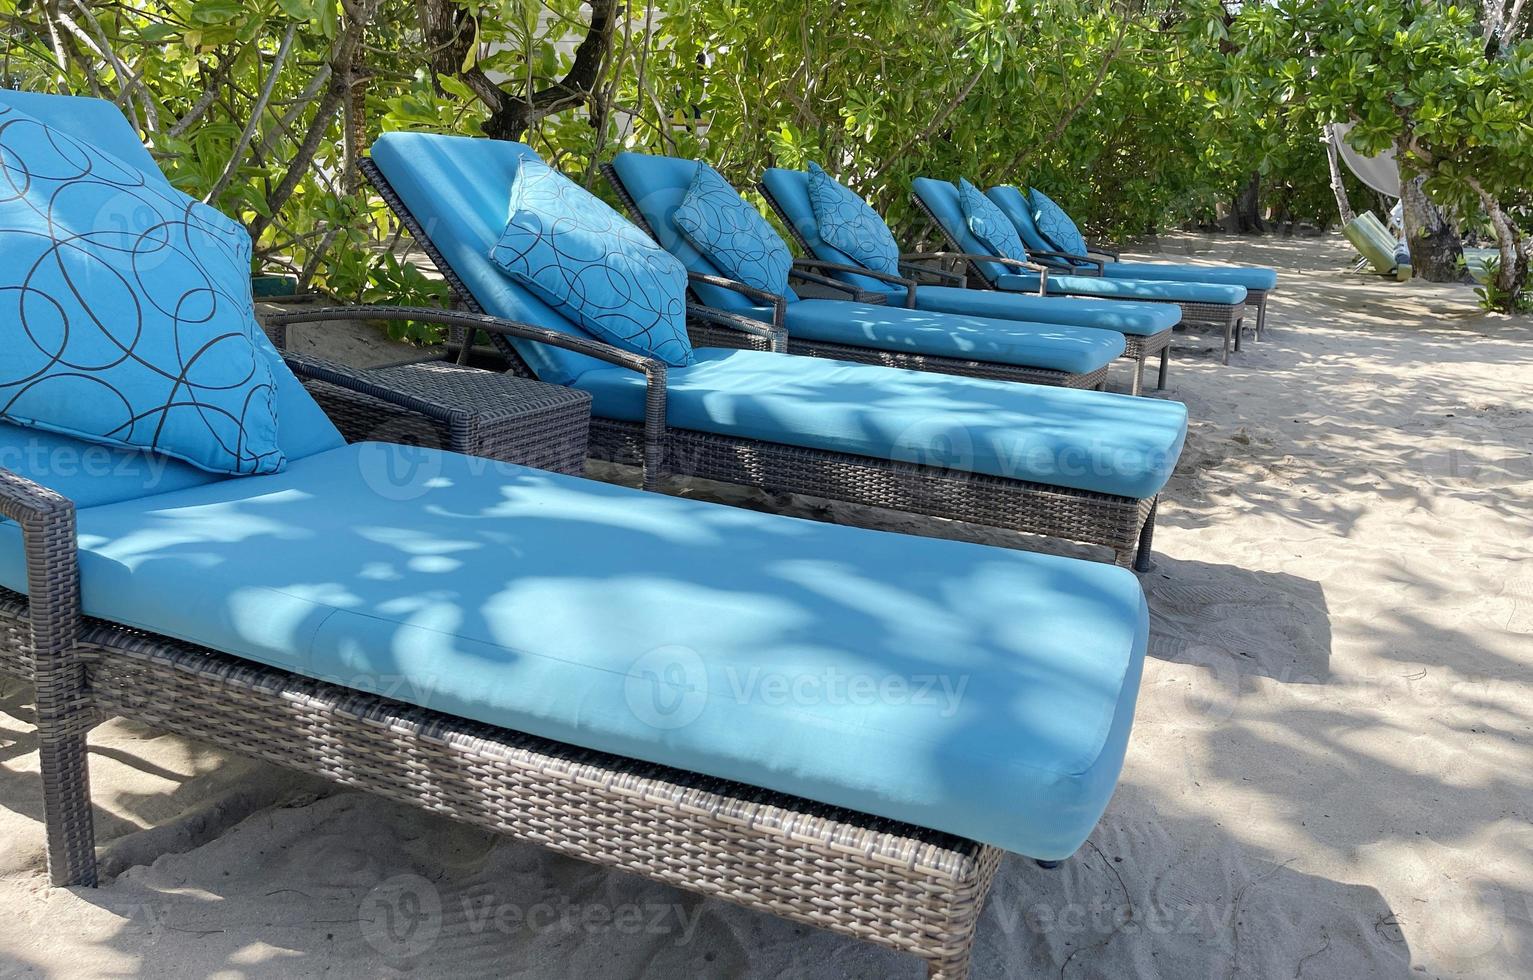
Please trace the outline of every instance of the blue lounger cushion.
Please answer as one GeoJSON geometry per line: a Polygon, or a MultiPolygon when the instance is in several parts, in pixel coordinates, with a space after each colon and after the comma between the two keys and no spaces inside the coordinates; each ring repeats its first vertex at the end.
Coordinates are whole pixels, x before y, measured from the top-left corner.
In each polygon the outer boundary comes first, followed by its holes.
{"type": "MultiPolygon", "coordinates": [[[[1125,352],[1123,334],[1111,331],[992,318],[820,299],[808,299],[787,305],[784,322],[792,338],[923,355],[940,356],[1039,368],[1075,374],[1089,373],[1107,365],[1125,352]]],[[[770,322],[771,310],[761,309],[756,315],[770,322]]]]}
{"type": "MultiPolygon", "coordinates": [[[[1142,301],[1187,302],[1233,306],[1244,306],[1247,290],[1240,286],[1195,282],[1131,279],[1050,273],[1048,277],[1048,292],[1052,295],[1086,296],[1102,299],[1121,299],[1142,301]]],[[[1039,286],[1039,275],[1035,273],[1008,273],[996,277],[995,285],[1002,290],[1037,293],[1039,286]]]]}
{"type": "MultiPolygon", "coordinates": [[[[413,132],[392,132],[381,135],[371,147],[371,158],[408,209],[425,225],[432,242],[483,309],[503,318],[526,322],[577,337],[589,336],[505,274],[489,259],[489,252],[501,236],[509,214],[511,188],[522,159],[537,157],[532,149],[520,143],[413,132]]],[[[517,338],[511,344],[540,380],[564,385],[586,370],[607,364],[589,356],[517,338]]]]}
{"type": "Polygon", "coordinates": [[[1038,296],[1014,292],[931,285],[917,289],[916,308],[936,312],[1078,326],[1141,336],[1152,336],[1171,329],[1181,320],[1180,311],[1172,304],[1038,296]]]}
{"type": "MultiPolygon", "coordinates": [[[[802,521],[657,495],[434,451],[361,444],[295,462],[281,475],[228,481],[79,512],[82,603],[86,614],[480,722],[815,800],[978,840],[1038,859],[1063,859],[1083,843],[1108,803],[1123,762],[1146,648],[1148,613],[1137,579],[1124,569],[1052,556],[802,521]],[[380,492],[389,472],[413,474],[380,492]]],[[[25,589],[18,530],[0,525],[0,587],[25,589]]]]}
{"type": "MultiPolygon", "coordinates": [[[[39,430],[20,430],[0,435],[0,466],[51,486],[57,479],[70,481],[65,494],[83,505],[116,501],[224,478],[175,460],[102,446],[77,460],[66,439],[45,439],[39,430]],[[35,472],[22,465],[13,468],[4,462],[5,455],[41,469],[35,472]],[[100,461],[111,458],[110,466],[100,461]]],[[[45,122],[49,127],[87,142],[142,171],[146,181],[166,187],[170,186],[121,110],[108,101],[93,98],[30,93],[0,89],[0,107],[11,106],[45,122]]],[[[263,333],[256,333],[252,338],[260,356],[267,361],[275,388],[274,408],[278,420],[277,443],[287,460],[297,460],[344,444],[343,437],[289,369],[263,333]]]]}
{"type": "Polygon", "coordinates": [[[1271,291],[1277,285],[1277,271],[1271,268],[1248,266],[1218,266],[1165,262],[1120,262],[1106,262],[1102,274],[1109,278],[1203,283],[1239,287],[1249,291],[1271,291]]]}
{"type": "MultiPolygon", "coordinates": [[[[679,428],[959,470],[1140,499],[1155,496],[1169,479],[1186,437],[1187,412],[1183,403],[1100,392],[942,375],[819,358],[795,357],[750,350],[699,349],[694,365],[667,372],[668,423],[679,428]]],[[[574,384],[592,395],[595,415],[632,422],[643,419],[644,378],[613,367],[585,373],[574,384]]]]}
{"type": "MultiPolygon", "coordinates": [[[[1248,291],[1269,291],[1275,288],[1277,281],[1277,270],[1267,267],[1219,264],[1213,265],[1173,262],[1122,262],[1106,261],[1101,274],[1111,278],[1120,278],[1182,282],[1197,282],[1245,287],[1248,291]]],[[[1015,223],[1027,248],[1039,251],[1053,250],[1037,231],[1030,213],[1027,198],[1016,187],[1000,185],[987,190],[986,195],[1015,223]]]]}

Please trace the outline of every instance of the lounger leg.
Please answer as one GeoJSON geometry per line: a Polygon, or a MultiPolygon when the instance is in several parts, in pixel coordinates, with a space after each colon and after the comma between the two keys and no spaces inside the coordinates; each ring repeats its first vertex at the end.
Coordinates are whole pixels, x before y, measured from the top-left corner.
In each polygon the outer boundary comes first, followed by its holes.
{"type": "Polygon", "coordinates": [[[1227,321],[1224,328],[1222,362],[1222,364],[1227,365],[1229,360],[1232,338],[1231,324],[1227,321]]]}
{"type": "Polygon", "coordinates": [[[1158,376],[1157,390],[1163,390],[1167,387],[1168,377],[1168,366],[1170,347],[1169,343],[1160,351],[1160,362],[1158,376]]]}
{"type": "Polygon", "coordinates": [[[970,975],[971,951],[967,946],[963,952],[936,959],[928,959],[927,964],[929,980],[968,980],[970,975]]]}
{"type": "Polygon", "coordinates": [[[1155,522],[1158,509],[1158,497],[1151,507],[1140,535],[1137,553],[1133,567],[1136,572],[1145,573],[1151,571],[1154,566],[1150,558],[1152,546],[1155,522]]]}
{"type": "Polygon", "coordinates": [[[1255,331],[1255,335],[1258,340],[1262,338],[1265,325],[1267,300],[1265,294],[1258,303],[1258,310],[1255,331]]]}
{"type": "Polygon", "coordinates": [[[1233,328],[1234,336],[1234,350],[1238,352],[1241,348],[1243,329],[1243,316],[1236,318],[1233,328]]]}
{"type": "Polygon", "coordinates": [[[1131,394],[1136,396],[1141,394],[1143,381],[1143,376],[1146,360],[1145,355],[1141,354],[1135,361],[1131,386],[1131,394]]]}
{"type": "Polygon", "coordinates": [[[90,798],[85,734],[77,732],[64,734],[40,732],[41,771],[43,783],[49,875],[53,885],[94,887],[97,883],[94,832],[90,798]]]}

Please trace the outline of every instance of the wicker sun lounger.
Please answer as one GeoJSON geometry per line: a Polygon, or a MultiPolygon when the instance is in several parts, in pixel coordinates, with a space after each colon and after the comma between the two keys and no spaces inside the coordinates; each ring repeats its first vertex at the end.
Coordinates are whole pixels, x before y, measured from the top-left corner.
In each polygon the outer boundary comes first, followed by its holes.
{"type": "MultiPolygon", "coordinates": [[[[221,306],[208,332],[240,348],[224,367],[246,372],[236,398],[270,401],[261,421],[281,458],[260,473],[192,462],[187,445],[82,435],[57,415],[0,418],[0,596],[0,670],[34,682],[49,880],[60,886],[98,883],[86,735],[114,715],[287,767],[568,855],[915,955],[942,980],[965,977],[981,910],[1002,849],[1055,864],[1081,846],[1110,800],[1129,738],[1150,623],[1143,592],[1132,575],[1096,563],[825,525],[668,498],[453,452],[346,440],[298,379],[356,392],[474,438],[461,414],[411,388],[277,351],[248,329],[250,311],[221,306]],[[976,681],[948,713],[889,696],[867,703],[725,694],[730,669],[947,671],[976,681]],[[642,696],[666,687],[646,658],[688,643],[701,675],[684,679],[694,712],[682,720],[647,713],[642,696]],[[105,452],[110,466],[83,476],[72,460],[105,452]],[[845,601],[859,582],[880,602],[845,601]]],[[[110,103],[59,97],[27,107],[51,118],[21,146],[52,153],[67,143],[88,166],[47,180],[73,184],[108,172],[166,202],[174,193],[110,103]]],[[[193,262],[145,268],[133,291],[216,289],[232,304],[246,303],[244,258],[234,249],[199,279],[193,262]]],[[[650,371],[659,363],[531,324],[449,313],[448,322],[650,371]]],[[[99,380],[121,398],[156,398],[160,382],[106,368],[99,380]]],[[[527,459],[563,459],[572,421],[530,428],[552,445],[527,449],[527,459]]],[[[137,357],[161,379],[181,355],[171,344],[144,344],[137,357]]],[[[60,226],[77,236],[102,214],[74,205],[60,226]]]]}
{"type": "MultiPolygon", "coordinates": [[[[1115,495],[892,459],[865,456],[679,427],[667,422],[666,366],[658,361],[639,359],[631,368],[644,371],[647,381],[643,422],[594,415],[590,424],[590,457],[642,468],[645,488],[658,489],[662,476],[669,474],[805,495],[933,516],[1110,548],[1115,564],[1149,570],[1157,499],[1115,495]]],[[[376,317],[433,321],[470,330],[483,326],[511,372],[528,378],[537,376],[501,330],[504,322],[487,314],[425,225],[414,214],[373,159],[360,161],[363,172],[446,280],[461,311],[378,309],[376,317]]],[[[756,320],[694,306],[692,316],[714,328],[742,333],[780,352],[785,348],[782,330],[756,320]]],[[[294,315],[307,320],[325,319],[323,310],[294,315]]]]}
{"type": "MultiPolygon", "coordinates": [[[[1233,303],[1213,303],[1155,298],[1151,296],[1139,295],[1131,298],[1137,302],[1161,302],[1172,303],[1180,308],[1183,325],[1209,325],[1223,334],[1222,361],[1227,364],[1231,350],[1240,350],[1240,326],[1245,305],[1244,300],[1233,303]]],[[[1005,257],[985,254],[984,248],[966,247],[960,233],[951,228],[922,197],[919,192],[911,196],[917,209],[944,242],[948,251],[962,254],[961,264],[967,271],[969,284],[974,287],[992,289],[1001,288],[985,268],[986,264],[1007,265],[1015,261],[1005,257]]],[[[1100,272],[1101,259],[1083,259],[1087,266],[1072,275],[1090,277],[1100,272]]],[[[1042,279],[1040,286],[1028,288],[1047,288],[1048,279],[1042,279]]],[[[1057,283],[1063,280],[1057,272],[1052,279],[1057,283]]]]}
{"type": "Polygon", "coordinates": [[[1002,852],[993,846],[747,786],[562,744],[338,686],[187,643],[81,616],[74,508],[55,492],[0,469],[0,516],[22,526],[28,581],[26,596],[0,588],[0,670],[35,682],[50,878],[55,885],[95,886],[96,860],[85,737],[93,726],[114,715],[307,773],[565,854],[919,956],[933,978],[963,979],[985,897],[1002,852]]]}
{"type": "MultiPolygon", "coordinates": [[[[1079,315],[1088,303],[1099,303],[1120,310],[1133,304],[1046,296],[1049,268],[1037,263],[1008,263],[1040,274],[1039,296],[1029,298],[1025,313],[989,313],[989,306],[979,306],[990,314],[1052,322],[1049,317],[1059,317],[1058,322],[1121,331],[1126,346],[1121,358],[1134,364],[1129,391],[1137,396],[1142,390],[1145,365],[1149,358],[1159,355],[1157,389],[1167,387],[1173,323],[1151,329],[1140,323],[1114,323],[1122,314],[1091,319],[1079,315]],[[1078,305],[1073,312],[1056,305],[1046,312],[1038,308],[1043,303],[1078,305]]],[[[831,250],[820,238],[812,213],[797,215],[770,185],[790,174],[796,179],[798,171],[768,171],[757,188],[799,247],[802,257],[795,260],[795,266],[810,272],[814,282],[841,292],[846,299],[863,299],[868,293],[863,287],[868,279],[879,284],[891,278],[862,266],[826,258],[823,253],[831,250]]],[[[898,268],[907,277],[896,281],[906,289],[905,303],[942,311],[950,305],[960,308],[975,302],[975,296],[955,297],[949,287],[966,287],[969,278],[942,266],[985,257],[963,253],[927,251],[901,254],[898,268]]],[[[991,297],[1000,291],[986,290],[991,297]]]]}
{"type": "Polygon", "coordinates": [[[1239,285],[1247,290],[1246,305],[1255,308],[1257,313],[1253,333],[1260,340],[1265,329],[1267,302],[1277,283],[1276,271],[1268,267],[1229,264],[1203,265],[1166,261],[1144,262],[1123,262],[1119,253],[1078,237],[1079,231],[1061,209],[1057,211],[1058,220],[1067,221],[1079,240],[1075,245],[1080,251],[1066,249],[1062,244],[1070,232],[1052,228],[1046,232],[1033,215],[1045,213],[1035,205],[1048,205],[1051,212],[1059,207],[1034,188],[1027,191],[1008,185],[998,185],[985,193],[1012,221],[1031,254],[1038,255],[1046,265],[1058,271],[1072,273],[1083,271],[1113,278],[1202,282],[1239,285]]]}
{"type": "MultiPolygon", "coordinates": [[[[810,339],[787,329],[787,353],[883,365],[946,374],[1067,387],[1102,389],[1107,385],[1107,365],[1076,373],[988,360],[957,358],[810,339]]],[[[885,300],[832,278],[835,272],[848,272],[854,269],[811,259],[796,260],[789,279],[801,284],[809,283],[855,301],[885,300]]],[[[695,291],[699,284],[742,294],[757,303],[772,307],[774,326],[784,327],[787,297],[763,291],[724,277],[691,271],[695,298],[707,305],[695,291]]],[[[602,173],[621,201],[630,218],[656,240],[664,242],[611,163],[601,165],[602,173]]],[[[758,347],[760,342],[736,332],[702,323],[695,333],[693,342],[699,346],[758,347]]],[[[915,280],[868,271],[863,274],[904,292],[898,307],[913,310],[917,285],[915,280]]]]}

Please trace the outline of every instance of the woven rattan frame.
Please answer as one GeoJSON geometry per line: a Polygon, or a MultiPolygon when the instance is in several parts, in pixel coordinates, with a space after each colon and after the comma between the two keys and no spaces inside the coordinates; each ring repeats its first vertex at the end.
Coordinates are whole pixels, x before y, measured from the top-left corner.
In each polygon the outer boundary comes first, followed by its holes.
{"type": "MultiPolygon", "coordinates": [[[[1035,367],[934,355],[911,354],[883,349],[811,340],[795,336],[788,334],[787,352],[791,354],[860,362],[927,372],[1074,388],[1097,389],[1106,387],[1106,366],[1087,373],[1071,373],[1035,367]]],[[[632,220],[658,242],[659,238],[612,164],[603,164],[602,172],[632,220]]],[[[717,331],[707,336],[708,346],[739,347],[755,346],[726,331],[717,331]]],[[[808,276],[817,282],[826,283],[824,277],[808,276]]]]}
{"type": "MultiPolygon", "coordinates": [[[[627,465],[642,461],[647,488],[656,488],[660,472],[759,487],[948,518],[1107,547],[1116,563],[1148,571],[1156,501],[1109,495],[925,466],[709,434],[666,425],[662,373],[658,382],[651,376],[644,424],[592,418],[590,456],[627,465]]],[[[489,325],[499,322],[485,316],[472,295],[373,162],[365,159],[360,168],[458,295],[457,302],[489,325]]],[[[505,336],[489,330],[491,338],[515,370],[529,371],[505,336]]],[[[430,312],[384,308],[385,316],[430,318],[430,312]]],[[[719,327],[739,319],[720,313],[719,327]]],[[[315,320],[324,312],[303,314],[315,320]]]]}
{"type": "Polygon", "coordinates": [[[95,885],[97,874],[85,742],[87,730],[104,717],[120,716],[327,779],[578,858],[920,956],[932,978],[965,978],[980,912],[1001,855],[998,849],[960,838],[721,780],[569,746],[328,684],[189,644],[79,616],[73,508],[56,494],[0,470],[0,514],[21,523],[26,541],[30,596],[0,589],[0,667],[12,671],[25,662],[36,685],[50,879],[57,885],[95,885]]]}

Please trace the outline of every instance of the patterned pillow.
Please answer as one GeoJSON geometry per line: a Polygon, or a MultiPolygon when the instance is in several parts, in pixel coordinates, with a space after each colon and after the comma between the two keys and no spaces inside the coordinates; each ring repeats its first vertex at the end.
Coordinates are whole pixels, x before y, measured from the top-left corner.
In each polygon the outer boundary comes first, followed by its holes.
{"type": "Polygon", "coordinates": [[[960,177],[959,186],[960,207],[969,230],[989,250],[989,254],[1017,260],[1027,260],[1027,252],[1014,225],[995,204],[976,187],[965,179],[960,177]]]}
{"type": "Polygon", "coordinates": [[[0,345],[0,417],[14,423],[114,446],[151,450],[211,472],[244,475],[278,472],[286,462],[278,443],[274,384],[269,360],[261,355],[251,293],[251,243],[244,227],[137,169],[14,108],[0,106],[0,345]]]}
{"type": "Polygon", "coordinates": [[[1035,188],[1029,190],[1029,197],[1032,207],[1033,219],[1040,232],[1055,250],[1084,258],[1088,252],[1088,246],[1077,226],[1062,209],[1045,194],[1035,188]]]}
{"type": "Polygon", "coordinates": [[[820,166],[812,162],[809,166],[809,195],[820,238],[869,269],[892,275],[900,275],[898,246],[887,225],[874,209],[853,191],[831,178],[820,166]]]}
{"type": "Polygon", "coordinates": [[[657,358],[674,367],[693,364],[693,351],[686,332],[686,271],[682,263],[596,196],[536,158],[521,160],[511,191],[511,218],[490,254],[491,260],[544,301],[594,335],[621,348],[657,358]]]}
{"type": "Polygon", "coordinates": [[[706,163],[699,162],[695,176],[673,219],[684,236],[728,276],[746,284],[780,295],[786,295],[792,256],[780,237],[757,209],[744,200],[727,181],[706,163]]]}

